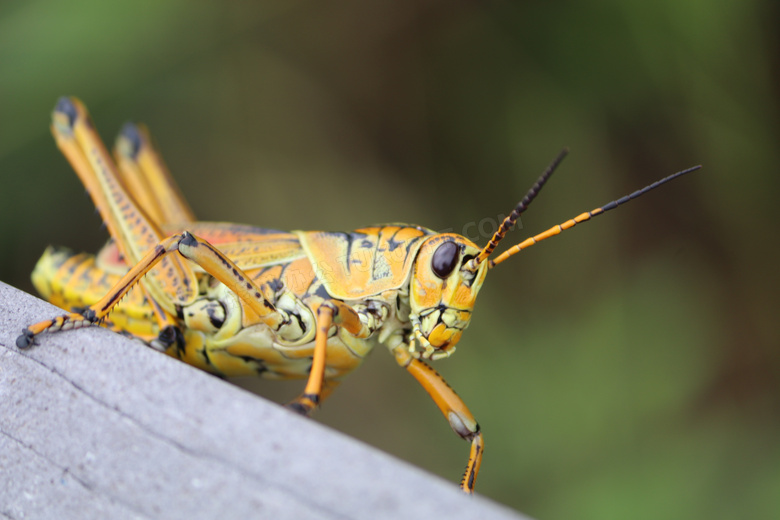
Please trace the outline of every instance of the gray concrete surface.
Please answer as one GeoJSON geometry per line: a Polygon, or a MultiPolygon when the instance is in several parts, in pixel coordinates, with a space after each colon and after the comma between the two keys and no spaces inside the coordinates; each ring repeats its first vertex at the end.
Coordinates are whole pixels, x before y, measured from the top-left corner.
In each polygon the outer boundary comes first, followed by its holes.
{"type": "Polygon", "coordinates": [[[46,303],[0,282],[0,518],[21,519],[77,518],[82,519],[315,518],[396,519],[524,518],[517,513],[479,496],[467,497],[456,486],[234,386],[104,329],[92,328],[42,335],[34,348],[20,352],[14,342],[24,326],[62,312],[46,303]]]}

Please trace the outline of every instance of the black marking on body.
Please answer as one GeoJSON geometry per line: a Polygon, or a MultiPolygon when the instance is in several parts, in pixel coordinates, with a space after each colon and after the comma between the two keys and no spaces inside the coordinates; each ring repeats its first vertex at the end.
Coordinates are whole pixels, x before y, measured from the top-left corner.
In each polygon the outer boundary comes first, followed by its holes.
{"type": "MultiPolygon", "coordinates": [[[[468,489],[472,491],[475,485],[476,473],[476,465],[472,465],[468,477],[468,489]]],[[[478,444],[475,448],[475,460],[479,457],[482,450],[478,444]]],[[[478,425],[475,433],[480,431],[478,425]]]]}
{"type": "Polygon", "coordinates": [[[78,111],[70,98],[66,97],[61,97],[58,101],[56,105],[55,110],[67,116],[69,126],[72,128],[74,125],[78,115],[78,111]]]}
{"type": "Polygon", "coordinates": [[[80,314],[88,321],[91,323],[95,323],[97,320],[97,316],[96,312],[92,309],[90,308],[86,308],[83,313],[78,313],[80,314]]]}
{"type": "Polygon", "coordinates": [[[396,230],[391,237],[387,239],[388,245],[388,250],[380,247],[382,243],[387,227],[382,227],[377,236],[372,257],[371,276],[371,280],[378,280],[392,276],[392,271],[386,259],[383,254],[386,251],[392,251],[397,248],[397,244],[401,244],[398,242],[394,242],[392,237],[400,230],[396,230]],[[379,266],[379,262],[383,262],[383,265],[379,266]]]}
{"type": "MultiPolygon", "coordinates": [[[[222,255],[218,253],[217,255],[222,264],[227,268],[232,268],[231,264],[230,263],[227,259],[227,258],[222,255]]],[[[212,249],[212,250],[216,252],[216,251],[212,249]]]]}
{"type": "Polygon", "coordinates": [[[351,273],[351,259],[353,240],[354,239],[353,234],[349,233],[343,233],[347,243],[345,263],[347,273],[351,273]]]}
{"type": "MultiPolygon", "coordinates": [[[[78,267],[83,263],[83,260],[77,260],[79,261],[75,261],[66,268],[66,273],[69,275],[73,275],[78,267]]],[[[75,258],[76,257],[71,257],[71,258],[75,258]]],[[[75,256],[79,256],[81,255],[77,255],[75,256]]]]}
{"type": "Polygon", "coordinates": [[[199,243],[190,232],[185,231],[182,233],[182,237],[178,243],[186,246],[193,247],[198,247],[199,243]]]}
{"type": "Polygon", "coordinates": [[[291,263],[292,262],[288,262],[283,264],[278,264],[281,266],[281,270],[279,274],[275,279],[277,281],[283,284],[284,282],[283,281],[286,277],[286,272],[289,267],[290,267],[291,263]]]}
{"type": "Polygon", "coordinates": [[[288,313],[295,318],[303,334],[305,334],[307,330],[307,328],[305,325],[301,316],[298,312],[292,311],[288,313]]]}
{"type": "Polygon", "coordinates": [[[317,287],[312,294],[320,297],[325,300],[331,299],[332,297],[328,292],[324,284],[320,283],[316,278],[310,286],[310,289],[316,285],[317,287]]]}
{"type": "Polygon", "coordinates": [[[346,233],[332,233],[338,235],[343,235],[346,242],[345,266],[347,274],[351,274],[351,264],[363,264],[360,259],[353,258],[353,247],[355,247],[355,242],[360,241],[357,247],[365,249],[368,248],[373,247],[373,243],[374,237],[370,238],[365,238],[369,236],[365,233],[354,231],[346,233]],[[367,246],[364,244],[370,244],[367,246]]]}
{"type": "Polygon", "coordinates": [[[189,289],[191,284],[189,277],[185,276],[182,279],[183,282],[186,288],[189,289]]]}
{"type": "Polygon", "coordinates": [[[120,135],[129,141],[130,147],[128,157],[133,160],[135,160],[142,145],[142,138],[137,126],[130,122],[128,122],[123,125],[120,135]]]}
{"type": "Polygon", "coordinates": [[[168,325],[159,332],[158,336],[158,340],[165,346],[165,351],[170,347],[175,345],[175,350],[177,357],[182,358],[185,351],[185,342],[184,337],[179,327],[168,325]]]}
{"type": "Polygon", "coordinates": [[[214,367],[214,365],[209,356],[207,348],[205,346],[197,351],[200,353],[205,361],[207,365],[214,367]]]}
{"type": "Polygon", "coordinates": [[[407,258],[415,244],[418,242],[417,241],[422,239],[422,237],[418,237],[417,239],[411,240],[406,243],[406,256],[407,258]]]}
{"type": "MultiPolygon", "coordinates": [[[[476,475],[474,469],[476,468],[472,467],[468,478],[468,489],[471,490],[474,488],[476,475]]],[[[479,450],[479,448],[476,449],[479,450]]]]}
{"type": "Polygon", "coordinates": [[[271,290],[268,283],[263,283],[260,287],[260,291],[262,292],[261,296],[266,297],[270,300],[273,300],[276,304],[276,300],[275,296],[271,290]],[[270,297],[265,296],[270,294],[270,297]]]}
{"type": "Polygon", "coordinates": [[[215,328],[219,329],[223,326],[225,319],[226,311],[223,304],[217,301],[215,301],[206,307],[207,314],[210,322],[215,328]],[[221,316],[216,314],[218,307],[222,312],[221,316]]]}
{"type": "Polygon", "coordinates": [[[269,370],[264,361],[261,359],[250,356],[242,355],[237,355],[231,354],[231,356],[235,357],[241,360],[245,363],[253,366],[253,368],[257,373],[259,375],[269,371],[269,370]]]}
{"type": "Polygon", "coordinates": [[[261,268],[252,276],[253,280],[258,280],[270,270],[279,266],[275,265],[271,265],[269,266],[265,266],[261,268]]]}
{"type": "Polygon", "coordinates": [[[284,283],[279,279],[271,279],[271,280],[267,282],[268,287],[275,293],[278,292],[282,291],[284,288],[284,283]]]}
{"type": "MultiPolygon", "coordinates": [[[[91,282],[91,274],[92,268],[86,267],[80,274],[78,278],[79,281],[91,282]]],[[[88,263],[89,259],[93,257],[87,257],[78,265],[83,266],[88,263]]]]}
{"type": "Polygon", "coordinates": [[[403,241],[398,241],[395,239],[396,235],[406,228],[404,227],[400,227],[395,231],[391,235],[387,240],[388,246],[388,250],[392,252],[393,251],[402,245],[403,245],[403,241]]]}

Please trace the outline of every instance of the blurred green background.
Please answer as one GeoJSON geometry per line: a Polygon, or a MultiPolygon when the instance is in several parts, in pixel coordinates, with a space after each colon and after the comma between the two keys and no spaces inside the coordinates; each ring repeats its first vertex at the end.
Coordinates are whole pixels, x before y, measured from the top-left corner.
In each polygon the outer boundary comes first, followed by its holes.
{"type": "MultiPolygon", "coordinates": [[[[563,145],[573,152],[511,236],[511,243],[686,167],[702,162],[705,168],[608,215],[519,255],[489,274],[471,325],[453,358],[435,364],[477,416],[485,433],[486,451],[477,491],[540,519],[780,518],[780,354],[778,274],[779,4],[770,0],[545,2],[344,1],[202,2],[137,0],[130,2],[4,0],[0,14],[0,280],[32,292],[28,274],[48,243],[96,252],[107,236],[75,176],[57,151],[48,132],[49,113],[60,94],[82,97],[108,143],[127,117],[147,123],[200,219],[234,221],[276,228],[348,230],[372,223],[403,221],[469,233],[482,243],[563,145]]],[[[381,349],[347,380],[316,417],[323,422],[455,482],[468,452],[421,389],[381,349]]],[[[272,399],[285,400],[299,392],[300,384],[240,381],[272,399]]]]}

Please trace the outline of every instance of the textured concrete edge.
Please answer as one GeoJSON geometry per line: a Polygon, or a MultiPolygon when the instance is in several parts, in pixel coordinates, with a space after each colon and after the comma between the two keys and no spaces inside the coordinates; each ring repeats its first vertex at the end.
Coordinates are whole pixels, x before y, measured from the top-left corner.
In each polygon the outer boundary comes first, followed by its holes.
{"type": "MultiPolygon", "coordinates": [[[[382,517],[425,518],[436,511],[453,518],[489,515],[493,518],[524,518],[516,513],[481,497],[465,497],[448,483],[309,420],[302,420],[273,404],[160,355],[132,344],[123,337],[93,328],[70,334],[51,335],[58,348],[39,348],[20,354],[14,341],[28,321],[52,317],[52,306],[0,282],[0,299],[5,310],[0,316],[0,340],[5,356],[21,356],[45,364],[48,370],[76,378],[74,382],[105,401],[108,407],[128,407],[122,414],[129,414],[146,428],[159,428],[176,443],[186,443],[188,450],[207,450],[229,430],[241,444],[240,449],[219,453],[222,463],[248,481],[246,493],[256,492],[258,485],[276,487],[280,490],[280,507],[284,507],[285,496],[295,498],[299,506],[305,495],[307,506],[317,509],[327,517],[359,518],[391,503],[382,517]],[[150,363],[165,373],[166,382],[173,378],[181,384],[189,399],[167,400],[157,394],[144,394],[146,385],[116,387],[122,379],[138,380],[144,373],[128,375],[136,361],[148,372],[150,363]],[[243,420],[254,425],[263,421],[273,424],[274,432],[266,436],[276,451],[281,451],[280,460],[260,442],[241,442],[240,435],[248,429],[243,420]],[[349,463],[328,475],[326,482],[316,481],[318,489],[312,488],[311,476],[339,459],[334,451],[350,454],[349,463]],[[237,424],[229,424],[218,415],[236,407],[243,413],[237,424]],[[122,349],[122,363],[101,359],[113,349],[122,349]],[[273,468],[274,483],[267,483],[265,472],[252,473],[255,467],[273,468]],[[94,367],[100,367],[99,375],[80,375],[94,367]],[[91,343],[104,345],[104,350],[83,347],[91,343]],[[138,391],[138,397],[127,394],[138,391]]],[[[5,373],[2,380],[24,385],[13,377],[13,365],[4,361],[0,367],[5,373]]],[[[16,415],[6,412],[3,421],[15,421],[16,415]]],[[[142,512],[146,504],[131,504],[142,512]]],[[[38,429],[48,429],[44,418],[38,429]]],[[[118,467],[112,470],[121,473],[124,468],[118,467]]],[[[9,392],[0,388],[0,396],[9,392]]],[[[62,500],[52,495],[49,500],[62,500]]]]}

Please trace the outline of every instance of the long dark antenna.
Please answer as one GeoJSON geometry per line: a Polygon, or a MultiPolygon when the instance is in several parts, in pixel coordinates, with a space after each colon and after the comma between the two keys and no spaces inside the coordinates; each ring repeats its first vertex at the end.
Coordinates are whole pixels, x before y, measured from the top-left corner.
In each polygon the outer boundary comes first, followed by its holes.
{"type": "Polygon", "coordinates": [[[473,270],[490,255],[521,215],[527,208],[568,153],[568,148],[564,148],[541,175],[513,210],[508,217],[506,217],[499,228],[494,234],[488,243],[481,251],[478,256],[469,261],[469,268],[473,270]]]}
{"type": "Polygon", "coordinates": [[[574,218],[557,225],[533,237],[529,238],[505,251],[494,260],[491,260],[489,265],[492,267],[506,260],[515,254],[545,239],[558,234],[563,231],[572,227],[579,223],[587,221],[594,217],[604,213],[644,194],[666,183],[686,174],[701,169],[701,164],[681,171],[671,175],[653,183],[652,184],[594,210],[583,213],[574,218]]]}

